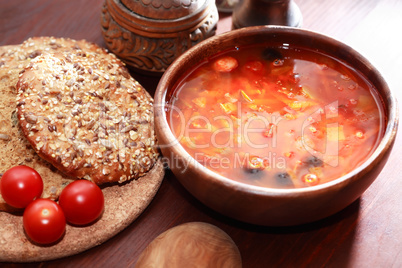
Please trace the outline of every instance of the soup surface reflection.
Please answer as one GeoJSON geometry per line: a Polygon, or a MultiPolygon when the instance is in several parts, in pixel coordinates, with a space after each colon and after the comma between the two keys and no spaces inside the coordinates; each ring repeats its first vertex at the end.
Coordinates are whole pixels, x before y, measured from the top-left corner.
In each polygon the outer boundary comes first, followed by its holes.
{"type": "Polygon", "coordinates": [[[384,111],[381,100],[372,85],[357,71],[335,59],[314,51],[282,44],[274,47],[256,46],[234,48],[204,61],[190,69],[176,86],[170,98],[167,111],[168,123],[180,143],[194,159],[206,167],[230,179],[249,184],[273,188],[295,188],[312,186],[339,178],[363,163],[371,154],[378,144],[385,127],[384,111]]]}

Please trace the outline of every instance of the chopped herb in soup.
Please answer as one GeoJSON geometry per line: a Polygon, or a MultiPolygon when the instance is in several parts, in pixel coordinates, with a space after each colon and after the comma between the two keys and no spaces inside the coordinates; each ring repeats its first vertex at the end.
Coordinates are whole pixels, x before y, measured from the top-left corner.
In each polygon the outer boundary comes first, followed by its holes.
{"type": "Polygon", "coordinates": [[[208,59],[188,71],[177,85],[170,98],[167,112],[169,125],[180,143],[194,159],[208,168],[232,180],[263,187],[278,188],[293,188],[312,186],[330,181],[345,175],[363,163],[375,149],[384,131],[385,120],[382,102],[372,85],[357,71],[333,58],[312,50],[304,49],[284,44],[276,47],[255,46],[235,48],[208,59]]]}

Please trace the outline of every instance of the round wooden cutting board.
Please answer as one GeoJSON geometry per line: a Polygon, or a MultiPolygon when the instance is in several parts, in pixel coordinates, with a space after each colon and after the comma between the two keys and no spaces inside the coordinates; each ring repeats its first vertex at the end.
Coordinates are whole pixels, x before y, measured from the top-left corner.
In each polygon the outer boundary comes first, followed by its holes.
{"type": "MultiPolygon", "coordinates": [[[[111,238],[128,226],[142,213],[152,200],[159,188],[164,176],[164,168],[161,158],[146,175],[134,180],[118,184],[118,183],[102,186],[105,202],[105,207],[101,218],[94,224],[84,227],[76,227],[67,224],[65,233],[61,240],[52,245],[43,246],[32,243],[24,233],[22,212],[15,212],[0,199],[0,262],[34,262],[45,261],[69,256],[79,253],[96,246],[111,238]]],[[[12,68],[0,69],[0,93],[1,97],[0,106],[0,132],[3,136],[1,140],[2,150],[0,164],[3,171],[12,166],[24,164],[36,169],[41,175],[45,182],[44,197],[49,198],[52,191],[51,186],[58,191],[72,178],[66,177],[50,168],[47,164],[40,160],[33,151],[27,149],[27,144],[15,124],[13,126],[13,118],[15,86],[20,71],[26,62],[12,61],[5,56],[7,52],[17,48],[17,46],[5,46],[0,48],[0,66],[7,64],[12,68]]]]}

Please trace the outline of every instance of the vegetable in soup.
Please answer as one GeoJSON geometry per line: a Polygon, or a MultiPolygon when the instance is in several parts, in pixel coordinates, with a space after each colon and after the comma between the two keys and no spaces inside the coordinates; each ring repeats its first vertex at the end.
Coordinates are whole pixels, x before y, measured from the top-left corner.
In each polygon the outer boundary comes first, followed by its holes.
{"type": "Polygon", "coordinates": [[[233,180],[258,186],[274,188],[293,188],[313,186],[336,179],[350,172],[368,159],[377,146],[384,131],[385,124],[384,111],[381,100],[375,89],[361,74],[344,63],[322,53],[308,49],[281,44],[277,46],[257,46],[237,47],[210,58],[190,69],[176,86],[170,98],[167,111],[168,122],[175,136],[187,152],[197,161],[209,169],[233,180]]]}

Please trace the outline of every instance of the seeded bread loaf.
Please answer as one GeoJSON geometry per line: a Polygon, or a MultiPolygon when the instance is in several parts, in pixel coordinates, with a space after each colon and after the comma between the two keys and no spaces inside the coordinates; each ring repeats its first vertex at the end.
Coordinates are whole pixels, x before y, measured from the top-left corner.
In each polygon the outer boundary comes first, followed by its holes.
{"type": "MultiPolygon", "coordinates": [[[[44,181],[44,191],[42,195],[43,198],[57,199],[63,187],[73,180],[64,175],[37,155],[23,135],[18,123],[16,112],[16,90],[15,86],[18,80],[19,73],[34,55],[38,55],[40,50],[51,49],[50,42],[41,42],[40,45],[30,46],[25,45],[0,47],[0,144],[1,148],[0,153],[0,175],[10,168],[17,165],[24,165],[32,167],[39,172],[44,181]]],[[[13,209],[5,204],[0,194],[0,211],[12,211],[13,209]]],[[[49,38],[44,41],[50,41],[49,38]]]]}
{"type": "Polygon", "coordinates": [[[143,175],[151,169],[158,157],[153,122],[153,112],[152,99],[139,83],[131,77],[121,61],[101,48],[89,43],[81,43],[72,49],[59,51],[51,54],[43,53],[31,60],[29,65],[24,70],[17,85],[17,108],[19,121],[25,136],[39,155],[61,171],[70,176],[89,179],[98,184],[135,179],[143,175]]]}

